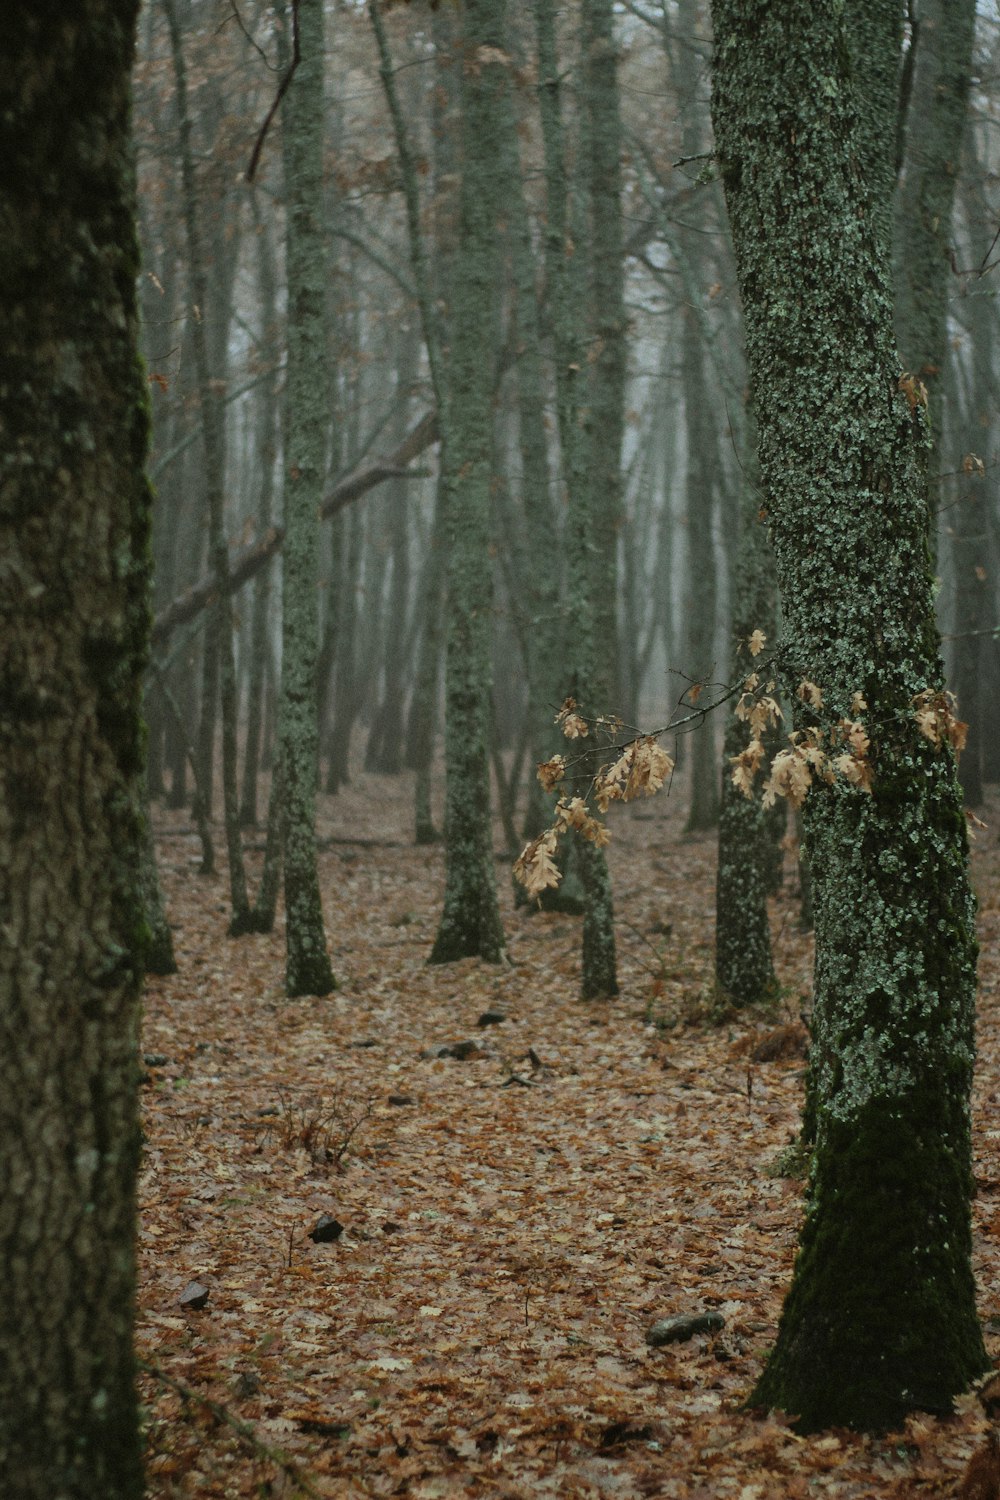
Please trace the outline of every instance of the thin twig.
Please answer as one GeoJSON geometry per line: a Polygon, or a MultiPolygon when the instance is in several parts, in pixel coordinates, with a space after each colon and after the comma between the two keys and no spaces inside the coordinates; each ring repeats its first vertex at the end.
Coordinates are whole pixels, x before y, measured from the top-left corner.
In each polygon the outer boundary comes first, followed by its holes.
{"type": "Polygon", "coordinates": [[[236,1417],[225,1405],[212,1399],[185,1382],[173,1377],[156,1364],[141,1357],[137,1357],[137,1366],[161,1384],[173,1390],[185,1400],[198,1402],[209,1411],[222,1423],[230,1427],[251,1451],[265,1458],[281,1470],[301,1492],[315,1500],[324,1500],[312,1482],[292,1459],[282,1452],[269,1446],[260,1439],[253,1424],[236,1417]]]}
{"type": "Polygon", "coordinates": [[[301,59],[299,28],[299,0],[291,0],[292,14],[292,33],[293,41],[292,60],[288,70],[280,84],[273,102],[259,132],[245,177],[249,183],[253,182],[268,131],[275,115],[298,67],[301,59]]]}
{"type": "Polygon", "coordinates": [[[236,4],[236,0],[230,0],[231,16],[226,17],[219,25],[216,30],[216,35],[227,24],[230,19],[235,19],[245,38],[257,52],[270,72],[275,72],[279,70],[270,63],[263,49],[248,30],[240,14],[236,4]]]}

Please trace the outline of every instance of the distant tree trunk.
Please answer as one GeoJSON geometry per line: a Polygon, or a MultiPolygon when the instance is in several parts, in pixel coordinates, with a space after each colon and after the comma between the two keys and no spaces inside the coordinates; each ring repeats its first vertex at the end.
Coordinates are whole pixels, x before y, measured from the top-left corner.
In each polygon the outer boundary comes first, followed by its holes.
{"type": "MultiPolygon", "coordinates": [[[[538,300],[535,285],[536,269],[522,175],[513,89],[509,77],[505,82],[499,119],[502,180],[508,184],[509,243],[513,284],[512,334],[518,354],[515,370],[524,541],[516,583],[518,610],[527,668],[527,705],[532,761],[537,764],[551,755],[554,713],[565,694],[563,658],[564,627],[560,597],[561,556],[559,519],[550,492],[550,466],[545,424],[545,390],[538,300]]],[[[550,801],[532,774],[524,832],[531,839],[547,825],[550,801]]]]}
{"type": "MultiPolygon", "coordinates": [[[[409,666],[408,655],[403,645],[410,608],[410,535],[408,486],[406,480],[388,482],[386,498],[391,559],[383,696],[375,714],[366,752],[366,768],[384,774],[398,774],[401,769],[406,675],[409,666]]],[[[398,346],[397,395],[400,405],[395,437],[401,441],[406,432],[409,408],[408,396],[416,379],[420,340],[408,326],[402,331],[398,346]]]]}
{"type": "Polygon", "coordinates": [[[588,206],[589,312],[588,379],[583,417],[586,472],[591,512],[590,561],[592,582],[590,595],[594,634],[593,681],[588,685],[602,711],[616,712],[620,704],[617,604],[619,536],[623,520],[621,470],[628,323],[624,303],[624,257],[622,239],[622,145],[613,0],[583,0],[581,14],[582,76],[581,131],[588,206]]]}
{"type": "Polygon", "coordinates": [[[420,613],[422,617],[414,680],[406,732],[406,765],[415,772],[415,841],[418,845],[438,842],[439,834],[434,824],[431,801],[431,773],[438,708],[440,665],[442,653],[444,565],[441,485],[439,480],[428,552],[424,561],[420,592],[420,613]]]}
{"type": "MultiPolygon", "coordinates": [[[[685,310],[682,336],[686,435],[687,439],[685,512],[686,516],[686,658],[681,666],[686,677],[697,683],[709,683],[716,668],[717,565],[715,552],[714,525],[716,488],[710,456],[712,437],[700,328],[690,310],[685,310]]],[[[691,799],[686,827],[689,833],[714,828],[719,818],[719,781],[714,720],[710,715],[691,735],[691,799]]]]}
{"type": "MultiPolygon", "coordinates": [[[[947,500],[945,533],[950,539],[952,585],[955,603],[952,618],[954,635],[951,684],[956,694],[959,716],[969,724],[966,742],[959,764],[959,776],[967,807],[980,807],[984,799],[982,768],[983,736],[983,650],[990,621],[989,594],[989,532],[987,502],[988,475],[979,471],[972,457],[966,471],[963,467],[963,456],[958,440],[958,413],[954,411],[955,420],[949,422],[940,451],[947,453],[950,473],[942,482],[942,494],[947,500]]],[[[972,397],[985,419],[988,434],[991,403],[972,397]]],[[[985,329],[989,345],[991,327],[985,329]]]]}
{"type": "Polygon", "coordinates": [[[490,640],[490,592],[489,531],[492,441],[492,409],[496,340],[498,263],[497,234],[500,194],[497,124],[506,66],[503,0],[468,0],[463,10],[461,89],[463,129],[460,238],[456,258],[446,415],[442,436],[447,555],[445,706],[446,805],[446,882],[443,911],[429,961],[439,963],[474,955],[493,962],[501,960],[505,949],[493,869],[489,766],[490,640]]]}
{"type": "MultiPolygon", "coordinates": [[[[925,416],[918,391],[900,388],[887,255],[873,210],[858,124],[873,102],[857,90],[851,62],[851,6],[817,6],[810,0],[714,0],[715,58],[713,104],[716,144],[736,247],[765,499],[776,553],[792,684],[806,677],[822,690],[823,708],[799,715],[836,751],[840,721],[862,718],[870,736],[871,794],[841,775],[813,784],[805,808],[815,907],[816,961],[811,1092],[815,1104],[816,1142],[807,1214],[776,1344],[753,1398],[795,1415],[800,1427],[898,1428],[912,1409],[943,1410],[987,1363],[976,1315],[971,1266],[969,1096],[974,1043],[975,944],[965,828],[952,751],[919,732],[913,701],[942,687],[928,556],[925,416]]],[[[879,0],[880,15],[900,17],[896,0],[879,0]]]]}
{"type": "MultiPolygon", "coordinates": [[[[685,455],[683,513],[684,571],[682,588],[683,628],[675,665],[684,681],[703,684],[718,674],[717,645],[719,574],[715,537],[721,477],[714,416],[706,376],[707,345],[705,308],[708,287],[717,275],[710,258],[714,244],[708,234],[707,190],[693,194],[672,234],[675,261],[681,270],[684,300],[680,310],[680,356],[684,411],[685,455]]],[[[664,11],[664,46],[670,61],[670,74],[680,107],[681,155],[694,159],[711,144],[703,87],[704,55],[696,40],[702,21],[698,0],[679,0],[676,39],[666,36],[667,18],[664,11]]],[[[715,828],[720,814],[720,785],[715,717],[711,714],[684,734],[684,757],[691,770],[689,807],[686,828],[691,833],[715,828]]]]}
{"type": "Polygon", "coordinates": [[[326,729],[328,756],[326,793],[333,794],[350,781],[350,757],[351,737],[358,709],[357,662],[360,574],[363,555],[363,516],[356,510],[335,521],[331,549],[333,555],[331,569],[333,598],[328,601],[329,613],[322,657],[332,675],[332,686],[331,702],[326,729]]]}
{"type": "MultiPolygon", "coordinates": [[[[582,134],[586,169],[589,245],[587,300],[590,369],[580,416],[583,429],[580,444],[574,443],[569,519],[567,599],[569,690],[586,718],[612,712],[618,695],[617,598],[618,531],[621,508],[620,468],[623,413],[625,322],[622,282],[620,144],[614,11],[611,0],[584,0],[581,16],[583,63],[582,134]]],[[[618,993],[611,882],[603,849],[577,835],[575,843],[584,890],[581,991],[584,1000],[618,993]]],[[[595,767],[589,758],[581,766],[574,790],[583,792],[595,767]]]]}
{"type": "MultiPolygon", "coordinates": [[[[250,626],[246,724],[240,815],[241,827],[255,827],[257,820],[257,782],[260,764],[264,695],[268,646],[271,570],[267,567],[256,576],[250,626]]],[[[260,389],[258,427],[258,463],[260,470],[260,487],[257,508],[257,533],[265,536],[272,520],[276,451],[277,396],[275,379],[266,380],[260,389]]],[[[276,290],[273,258],[268,225],[262,221],[255,202],[256,233],[258,245],[258,282],[261,301],[261,317],[269,327],[275,315],[276,290]]]]}
{"type": "Polygon", "coordinates": [[[139,878],[146,924],[148,932],[145,954],[145,967],[147,974],[166,975],[177,972],[171,930],[164,905],[157,866],[153,833],[148,806],[144,810],[142,834],[139,855],[139,878]]]}
{"type": "Polygon", "coordinates": [[[975,0],[922,0],[912,42],[916,51],[901,177],[896,198],[896,327],[901,356],[908,370],[926,385],[932,444],[928,465],[929,502],[935,514],[938,503],[944,374],[948,353],[947,306],[952,279],[953,211],[965,132],[976,13],[975,0]]]}
{"type": "Polygon", "coordinates": [[[323,491],[329,382],[324,307],[325,283],[323,223],[323,0],[297,0],[301,59],[283,104],[288,300],[288,342],[284,458],[285,462],[281,688],[279,727],[284,815],[284,888],[286,919],[286,992],[290,996],[327,994],[336,986],[326,947],[315,847],[315,805],[318,739],[316,682],[319,509],[323,491]]]}
{"type": "Polygon", "coordinates": [[[143,1492],[138,1406],[134,1387],[135,1199],[140,1137],[137,1108],[139,1002],[145,928],[139,880],[144,766],[140,707],[148,634],[150,492],[144,476],[149,402],[137,355],[137,250],[129,141],[129,85],[137,7],[133,0],[86,0],[60,9],[14,0],[4,15],[8,30],[0,95],[3,170],[0,185],[0,255],[4,287],[0,318],[4,371],[0,392],[0,641],[0,1256],[4,1269],[4,1308],[0,1322],[0,1485],[12,1500],[139,1500],[143,1492]]]}
{"type": "MultiPolygon", "coordinates": [[[[545,203],[543,252],[554,376],[559,445],[561,498],[568,511],[571,502],[580,503],[587,480],[580,419],[580,404],[583,385],[586,280],[574,236],[568,154],[562,104],[563,70],[558,52],[554,0],[538,0],[534,7],[539,85],[539,105],[545,161],[545,203]]],[[[563,878],[558,887],[545,890],[539,902],[542,908],[579,913],[584,910],[586,898],[575,839],[560,850],[558,859],[563,878]]],[[[561,615],[555,649],[546,648],[548,660],[558,667],[555,696],[557,706],[573,689],[573,638],[576,627],[569,604],[570,570],[566,564],[561,615]]],[[[525,836],[534,837],[545,804],[535,789],[525,822],[525,836]]],[[[589,563],[580,558],[580,582],[589,586],[589,563]]],[[[564,551],[572,546],[569,524],[564,529],[564,551]]],[[[535,759],[548,759],[548,748],[535,759]]]]}
{"type": "Polygon", "coordinates": [[[204,270],[202,234],[191,137],[186,67],[174,0],[161,0],[167,18],[176,85],[188,267],[192,298],[195,308],[192,331],[205,461],[205,480],[208,509],[210,559],[217,583],[218,597],[205,643],[208,666],[203,679],[202,724],[206,726],[199,743],[199,783],[208,803],[204,814],[210,817],[215,692],[218,685],[222,720],[224,817],[232,911],[230,933],[234,935],[250,930],[251,922],[240,831],[237,779],[237,707],[231,607],[228,584],[228,549],[224,525],[224,433],[222,400],[211,379],[211,361],[202,310],[208,305],[207,279],[204,270]]]}
{"type": "MultiPolygon", "coordinates": [[[[767,905],[772,873],[771,849],[773,845],[758,785],[750,799],[733,783],[733,760],[748,748],[751,738],[749,721],[732,711],[727,725],[723,766],[716,901],[715,975],[719,990],[735,1007],[754,1005],[775,999],[776,988],[767,905]]],[[[761,520],[754,430],[754,452],[747,447],[743,524],[736,569],[739,591],[734,602],[731,659],[731,681],[736,682],[757,672],[766,655],[753,656],[748,646],[753,632],[759,630],[767,637],[765,653],[773,647],[776,634],[776,588],[772,551],[761,520]]]]}

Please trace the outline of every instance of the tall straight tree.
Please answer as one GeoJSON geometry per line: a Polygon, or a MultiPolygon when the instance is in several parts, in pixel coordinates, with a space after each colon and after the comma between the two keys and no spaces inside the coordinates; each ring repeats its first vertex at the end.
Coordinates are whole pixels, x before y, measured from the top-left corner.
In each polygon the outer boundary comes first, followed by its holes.
{"type": "Polygon", "coordinates": [[[947,306],[952,275],[953,211],[965,133],[976,15],[976,0],[923,0],[911,42],[915,51],[901,175],[896,197],[897,333],[902,359],[928,389],[934,446],[930,466],[930,500],[936,510],[939,485],[938,440],[942,427],[940,407],[945,387],[944,373],[948,352],[947,306]]]}
{"type": "Polygon", "coordinates": [[[3,1493],[19,1500],[139,1500],[143,1490],[133,1351],[135,1188],[140,1138],[137,1110],[139,993],[145,929],[139,879],[143,758],[140,688],[148,635],[149,490],[143,474],[148,430],[147,394],[136,351],[138,255],[132,196],[128,106],[137,0],[83,0],[71,7],[11,0],[0,94],[0,256],[5,290],[0,311],[0,642],[0,1254],[4,1268],[4,1308],[0,1320],[0,1470],[3,1493]]]}
{"type": "Polygon", "coordinates": [[[583,409],[585,484],[588,490],[589,524],[590,611],[594,626],[593,692],[605,711],[618,709],[620,672],[617,616],[619,536],[623,521],[621,468],[628,323],[624,304],[624,261],[621,200],[622,186],[618,61],[613,0],[581,0],[582,97],[579,104],[587,206],[587,248],[589,287],[587,363],[589,370],[583,409]]]}
{"type": "MultiPolygon", "coordinates": [[[[719,826],[716,908],[715,976],[719,991],[736,1007],[773,1001],[777,992],[767,906],[769,880],[775,863],[771,854],[774,844],[759,789],[749,798],[734,783],[733,774],[742,755],[753,755],[751,726],[747,714],[733,710],[727,722],[719,826]]],[[[734,573],[738,587],[734,598],[730,668],[731,681],[745,679],[755,672],[761,657],[752,636],[759,630],[772,642],[776,631],[777,602],[773,556],[759,513],[760,504],[756,456],[756,428],[750,420],[740,537],[734,573]]]]}
{"type": "MultiPolygon", "coordinates": [[[[594,718],[615,709],[620,679],[617,639],[617,559],[622,507],[620,470],[624,409],[626,315],[624,310],[621,211],[620,126],[614,17],[612,0],[584,0],[580,16],[583,89],[580,106],[586,213],[587,281],[584,302],[588,377],[578,393],[571,382],[562,403],[572,411],[573,395],[581,397],[576,417],[581,433],[572,437],[565,456],[569,494],[567,592],[569,692],[585,715],[594,718]]],[[[576,846],[583,886],[581,994],[585,1000],[618,993],[612,888],[604,849],[578,835],[576,846]]],[[[539,55],[547,61],[551,49],[551,6],[545,4],[538,19],[539,55]]],[[[562,187],[552,139],[546,142],[549,195],[554,196],[562,187]]],[[[577,790],[584,793],[595,766],[585,754],[578,759],[577,790]]],[[[565,316],[570,288],[564,283],[555,314],[565,316]]],[[[550,114],[558,100],[551,97],[546,106],[550,114]]],[[[546,124],[551,138],[554,120],[546,124]]],[[[565,263],[559,270],[568,279],[565,263]]]]}
{"type": "Polygon", "coordinates": [[[215,576],[217,596],[206,632],[199,742],[199,795],[206,819],[210,818],[216,696],[218,692],[222,716],[224,814],[232,911],[230,934],[237,935],[252,930],[254,924],[249,905],[240,831],[237,783],[237,697],[224,510],[225,450],[223,401],[212,375],[213,362],[204,316],[210,297],[205,263],[204,228],[195,171],[185,58],[175,0],[162,0],[168,26],[175,77],[188,271],[193,312],[191,332],[199,400],[208,520],[210,562],[215,576]]]}
{"type": "MultiPolygon", "coordinates": [[[[792,677],[813,681],[823,696],[800,721],[836,742],[842,721],[862,718],[869,735],[870,793],[840,774],[812,786],[805,807],[815,906],[816,950],[812,1084],[816,1114],[815,1155],[800,1248],[776,1343],[755,1398],[793,1414],[805,1430],[835,1424],[874,1431],[898,1425],[911,1409],[943,1410],[985,1365],[971,1273],[969,1096],[974,1048],[975,945],[965,829],[942,685],[929,565],[925,473],[927,425],[918,387],[901,380],[894,339],[888,255],[871,197],[860,124],[868,104],[852,70],[852,5],[817,6],[810,0],[713,0],[715,51],[713,104],[716,144],[736,247],[765,501],[776,553],[792,677]]],[[[865,0],[864,9],[898,21],[897,0],[865,0]]]]}
{"type": "Polygon", "coordinates": [[[288,290],[288,349],[286,373],[282,652],[279,740],[284,808],[284,886],[286,917],[286,990],[289,996],[327,994],[336,986],[326,947],[315,847],[315,796],[318,740],[316,678],[318,622],[316,561],[319,549],[319,512],[323,494],[327,417],[330,387],[327,365],[323,217],[323,0],[297,0],[294,23],[298,29],[299,61],[283,103],[283,146],[286,204],[286,255],[288,290]]]}
{"type": "Polygon", "coordinates": [[[466,0],[462,8],[461,50],[462,150],[459,241],[455,257],[450,354],[441,455],[447,536],[447,626],[445,683],[446,819],[446,885],[443,910],[430,961],[445,962],[473,955],[497,962],[506,948],[495,888],[490,817],[489,744],[491,584],[489,554],[492,465],[492,410],[497,340],[499,263],[497,221],[502,208],[499,143],[507,59],[504,0],[466,0]]]}

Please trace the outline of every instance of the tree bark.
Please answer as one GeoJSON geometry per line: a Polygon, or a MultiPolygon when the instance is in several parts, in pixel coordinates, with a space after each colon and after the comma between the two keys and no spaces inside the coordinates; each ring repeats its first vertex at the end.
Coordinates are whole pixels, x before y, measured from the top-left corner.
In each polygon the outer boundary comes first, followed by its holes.
{"type": "MultiPolygon", "coordinates": [[[[730,715],[725,734],[716,891],[715,981],[722,995],[737,1008],[775,1000],[777,987],[772,955],[767,900],[773,873],[773,842],[758,788],[750,799],[733,783],[733,762],[750,744],[750,723],[734,711],[730,715]]],[[[759,513],[760,501],[755,445],[757,429],[750,423],[751,442],[747,444],[743,522],[735,574],[738,585],[732,629],[731,681],[745,679],[755,672],[763,658],[750,652],[751,633],[759,629],[768,638],[764,650],[774,646],[777,624],[777,601],[773,556],[759,513]]]]}
{"type": "Polygon", "coordinates": [[[489,743],[491,588],[489,545],[493,397],[497,311],[499,182],[496,126],[506,67],[503,0],[468,0],[463,10],[461,91],[464,146],[460,203],[460,236],[456,258],[447,405],[442,456],[447,545],[446,660],[445,670],[446,882],[443,910],[429,961],[439,963],[474,955],[496,963],[506,951],[494,878],[490,808],[489,743]]]}
{"type": "Polygon", "coordinates": [[[965,132],[976,13],[975,0],[923,0],[912,44],[916,47],[912,90],[906,124],[905,150],[896,202],[897,303],[896,325],[902,361],[927,387],[933,444],[929,465],[932,509],[937,509],[938,444],[948,348],[947,307],[952,272],[953,210],[965,132]]]}
{"type": "Polygon", "coordinates": [[[283,137],[287,223],[288,344],[284,458],[285,463],[282,616],[282,659],[279,733],[284,811],[284,887],[286,918],[286,993],[290,996],[327,994],[336,986],[326,946],[315,849],[315,802],[318,736],[316,683],[319,510],[323,486],[329,382],[326,349],[324,240],[322,231],[323,131],[323,0],[298,0],[300,62],[283,104],[283,137]]]}
{"type": "Polygon", "coordinates": [[[215,698],[218,693],[222,724],[224,820],[232,913],[230,931],[233,935],[250,930],[251,922],[240,831],[237,780],[237,705],[232,623],[228,583],[228,552],[224,524],[225,435],[221,397],[211,378],[212,363],[204,317],[208,301],[208,287],[203,258],[203,233],[192,149],[186,66],[174,0],[162,0],[167,20],[176,85],[188,270],[194,313],[192,331],[205,462],[205,489],[208,513],[209,551],[217,591],[209,632],[206,638],[199,743],[199,789],[205,800],[204,815],[210,819],[214,753],[215,698]]]}
{"type": "MultiPolygon", "coordinates": [[[[874,1431],[899,1426],[911,1409],[942,1411],[986,1364],[971,1273],[969,1095],[974,1049],[975,942],[963,812],[951,750],[919,732],[913,700],[942,688],[929,566],[925,471],[927,427],[919,392],[899,384],[888,259],[860,161],[864,150],[858,124],[870,102],[855,91],[849,10],[798,0],[713,0],[716,59],[713,92],[715,136],[736,249],[764,489],[784,606],[790,686],[806,677],[822,691],[822,707],[800,712],[800,728],[813,727],[833,750],[841,720],[862,717],[870,736],[871,794],[839,774],[812,787],[805,808],[815,907],[816,951],[812,1080],[817,1139],[806,1217],[778,1339],[753,1399],[792,1413],[803,1430],[837,1424],[874,1431]]],[[[895,0],[878,0],[887,17],[898,12],[895,0]]]]}
{"type": "Polygon", "coordinates": [[[3,369],[0,387],[0,648],[0,1256],[5,1270],[0,1328],[0,1470],[4,1493],[20,1500],[140,1500],[143,1489],[133,1356],[135,1192],[140,1136],[137,1112],[139,994],[146,931],[138,875],[142,825],[141,679],[148,639],[150,494],[144,475],[149,405],[137,354],[137,250],[129,143],[129,85],[137,7],[133,0],[81,0],[71,11],[15,0],[7,11],[6,63],[0,84],[3,173],[0,189],[0,259],[5,271],[0,327],[3,369]]]}

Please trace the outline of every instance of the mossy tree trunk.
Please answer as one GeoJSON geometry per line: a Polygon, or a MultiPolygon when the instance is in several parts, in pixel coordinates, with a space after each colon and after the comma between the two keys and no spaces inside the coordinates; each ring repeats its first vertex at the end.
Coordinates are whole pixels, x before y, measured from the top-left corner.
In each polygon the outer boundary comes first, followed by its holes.
{"type": "Polygon", "coordinates": [[[6,62],[0,87],[4,171],[0,188],[0,253],[5,288],[0,313],[0,559],[0,959],[0,1254],[5,1274],[0,1327],[0,1470],[3,1493],[19,1500],[140,1500],[143,1489],[133,1354],[135,1195],[140,1136],[137,1109],[139,994],[146,933],[139,879],[144,765],[140,704],[149,625],[149,489],[143,474],[148,434],[147,391],[137,355],[137,252],[129,139],[130,76],[137,6],[134,0],[86,0],[62,10],[17,0],[7,10],[6,62]]]}
{"type": "Polygon", "coordinates": [[[317,570],[320,507],[324,481],[327,417],[330,389],[327,365],[323,215],[323,0],[298,0],[300,61],[283,104],[283,140],[287,223],[288,347],[286,378],[283,581],[282,594],[282,662],[279,731],[284,811],[284,888],[286,919],[286,991],[289,996],[327,994],[336,986],[326,947],[315,847],[315,802],[318,745],[316,663],[318,637],[317,570]]]}
{"type": "MultiPolygon", "coordinates": [[[[850,6],[816,7],[811,0],[714,0],[715,62],[713,109],[717,148],[737,253],[764,491],[776,553],[792,683],[806,676],[823,691],[820,730],[857,716],[856,692],[865,698],[873,783],[871,796],[840,779],[812,789],[805,804],[816,926],[813,1089],[817,1144],[800,1249],[776,1344],[753,1399],[792,1413],[805,1430],[834,1424],[872,1430],[894,1427],[914,1408],[943,1411],[985,1364],[971,1272],[969,1095],[973,1058],[975,944],[964,819],[952,755],[920,734],[911,705],[916,695],[942,687],[928,558],[925,412],[899,385],[888,258],[873,210],[858,123],[869,101],[857,92],[851,64],[850,6]]],[[[896,0],[877,0],[889,17],[896,0]]]]}
{"type": "Polygon", "coordinates": [[[473,955],[498,962],[505,951],[493,870],[489,777],[491,586],[489,554],[492,465],[492,409],[495,363],[499,259],[497,241],[501,189],[498,124],[507,68],[502,0],[468,0],[463,9],[461,85],[463,140],[459,243],[456,251],[446,418],[442,426],[442,459],[448,551],[447,572],[445,699],[446,814],[446,886],[442,916],[429,961],[445,962],[473,955]]]}

